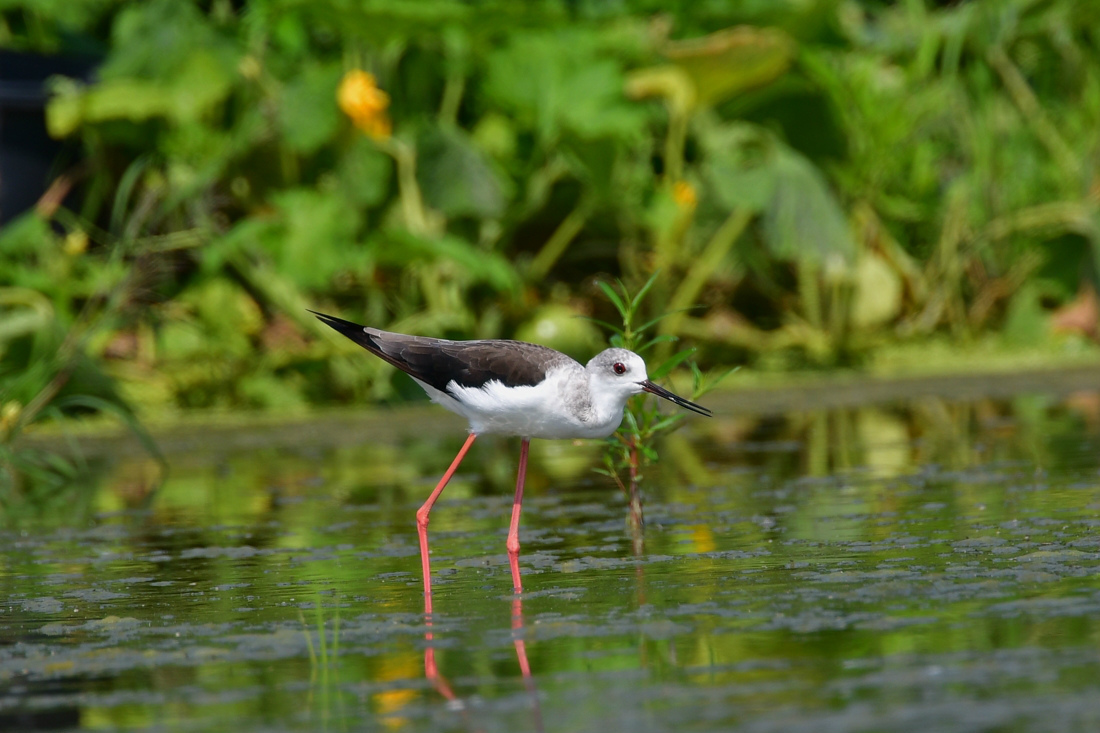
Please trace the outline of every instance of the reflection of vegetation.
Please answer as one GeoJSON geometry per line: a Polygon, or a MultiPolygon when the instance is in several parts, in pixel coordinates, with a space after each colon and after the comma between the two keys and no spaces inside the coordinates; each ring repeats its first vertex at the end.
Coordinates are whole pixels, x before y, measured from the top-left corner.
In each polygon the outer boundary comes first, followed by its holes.
{"type": "Polygon", "coordinates": [[[86,161],[58,179],[49,201],[77,194],[8,224],[0,286],[38,293],[65,329],[100,278],[140,275],[124,313],[87,344],[87,353],[139,404],[163,407],[294,406],[396,390],[333,343],[313,340],[305,307],[331,302],[375,325],[433,335],[505,337],[536,324],[552,346],[575,312],[609,317],[588,274],[616,275],[636,289],[655,270],[664,273],[652,291],[654,311],[676,311],[658,329],[699,345],[702,364],[742,361],[769,368],[859,364],[889,341],[1002,334],[1006,342],[1058,352],[1048,333],[1048,310],[1068,303],[1095,273],[1097,84],[1096,5],[1089,0],[976,2],[947,4],[856,2],[685,4],[655,17],[646,3],[580,5],[431,3],[225,2],[79,0],[53,5],[17,0],[0,14],[0,42],[32,51],[107,49],[94,84],[55,79],[48,114],[51,131],[82,143],[86,161]],[[17,256],[53,262],[54,267],[11,266],[15,230],[25,232],[17,256]]]}
{"type": "MultiPolygon", "coordinates": [[[[318,642],[316,649],[313,642],[313,635],[308,627],[304,614],[299,610],[299,617],[308,652],[310,665],[310,695],[312,704],[313,689],[318,685],[320,690],[320,698],[317,702],[323,728],[327,730],[332,715],[333,697],[338,706],[337,719],[343,721],[343,697],[340,693],[340,662],[339,629],[340,619],[338,606],[333,616],[331,642],[327,631],[324,610],[319,594],[315,604],[316,623],[315,624],[318,642]]],[[[345,723],[340,729],[347,729],[345,723]]]]}

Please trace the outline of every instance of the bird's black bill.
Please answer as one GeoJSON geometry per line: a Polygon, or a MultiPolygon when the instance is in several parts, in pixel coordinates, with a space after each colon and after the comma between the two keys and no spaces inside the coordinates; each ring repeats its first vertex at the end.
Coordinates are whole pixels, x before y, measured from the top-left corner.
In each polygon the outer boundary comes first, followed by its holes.
{"type": "Polygon", "coordinates": [[[668,400],[679,406],[707,417],[713,416],[711,411],[699,405],[677,395],[663,388],[649,380],[646,380],[640,383],[644,391],[658,396],[668,400]]]}

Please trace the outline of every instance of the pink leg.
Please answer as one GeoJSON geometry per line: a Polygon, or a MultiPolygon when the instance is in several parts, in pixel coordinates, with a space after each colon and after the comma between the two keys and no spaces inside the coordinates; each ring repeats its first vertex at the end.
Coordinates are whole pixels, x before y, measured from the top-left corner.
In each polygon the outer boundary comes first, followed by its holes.
{"type": "Polygon", "coordinates": [[[416,518],[419,538],[425,598],[425,614],[431,614],[432,610],[429,554],[427,532],[430,511],[435,502],[453,475],[477,436],[471,433],[458,453],[450,466],[426,501],[416,513],[416,518]]]}
{"type": "Polygon", "coordinates": [[[508,553],[515,593],[522,593],[522,587],[518,564],[518,555],[520,547],[518,536],[519,524],[530,440],[526,438],[521,442],[521,450],[513,508],[509,532],[507,537],[506,546],[508,553]]]}

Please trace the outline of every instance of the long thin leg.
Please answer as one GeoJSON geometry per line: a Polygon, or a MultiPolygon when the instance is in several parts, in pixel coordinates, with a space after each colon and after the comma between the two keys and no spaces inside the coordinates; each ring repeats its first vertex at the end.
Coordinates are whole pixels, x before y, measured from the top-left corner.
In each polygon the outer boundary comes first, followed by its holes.
{"type": "Polygon", "coordinates": [[[506,543],[515,593],[522,593],[522,588],[518,563],[518,555],[520,547],[518,536],[519,524],[530,440],[524,437],[521,444],[521,450],[514,501],[509,532],[506,543]]]}
{"type": "Polygon", "coordinates": [[[430,511],[439,496],[450,480],[477,436],[475,433],[471,433],[458,453],[450,466],[426,501],[416,513],[416,517],[422,563],[423,581],[425,597],[425,614],[431,614],[432,610],[429,554],[427,532],[430,511]]]}

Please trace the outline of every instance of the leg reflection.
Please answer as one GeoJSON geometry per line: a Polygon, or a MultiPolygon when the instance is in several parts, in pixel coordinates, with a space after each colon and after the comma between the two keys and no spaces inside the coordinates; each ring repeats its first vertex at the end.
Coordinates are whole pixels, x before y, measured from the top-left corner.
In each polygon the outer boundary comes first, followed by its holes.
{"type": "Polygon", "coordinates": [[[512,624],[514,643],[520,670],[526,687],[531,697],[534,728],[538,733],[542,733],[544,729],[539,700],[538,691],[532,675],[523,637],[524,623],[522,608],[522,598],[517,595],[512,602],[512,624]]]}
{"type": "MultiPolygon", "coordinates": [[[[524,621],[521,596],[517,594],[512,601],[512,624],[513,641],[520,670],[524,683],[532,702],[533,730],[539,733],[543,733],[544,728],[537,688],[532,675],[524,638],[524,621]]],[[[448,707],[461,712],[469,728],[469,711],[461,699],[457,696],[447,680],[439,671],[435,655],[430,595],[425,594],[425,637],[426,645],[424,657],[425,676],[437,692],[448,701],[448,707]]]]}
{"type": "Polygon", "coordinates": [[[449,684],[443,676],[439,673],[435,657],[435,650],[432,645],[433,637],[431,629],[432,624],[430,613],[426,613],[426,625],[428,629],[424,636],[427,643],[424,660],[425,676],[437,691],[450,702],[456,701],[456,697],[449,684]]]}

